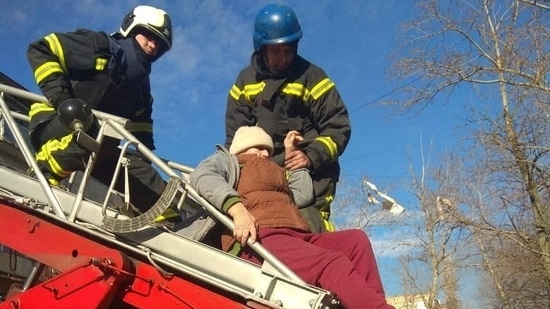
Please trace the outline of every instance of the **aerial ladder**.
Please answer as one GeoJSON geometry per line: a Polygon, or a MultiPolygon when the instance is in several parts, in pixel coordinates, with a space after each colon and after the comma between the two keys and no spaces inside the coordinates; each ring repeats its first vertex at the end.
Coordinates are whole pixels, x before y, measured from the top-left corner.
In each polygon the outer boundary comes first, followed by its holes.
{"type": "Polygon", "coordinates": [[[262,266],[254,264],[222,251],[207,240],[220,227],[233,228],[232,221],[200,196],[187,182],[191,167],[158,157],[127,130],[130,120],[97,111],[93,112],[100,123],[99,135],[94,139],[83,132],[75,132],[77,141],[92,151],[84,171],[75,172],[66,181],[63,187],[52,187],[37,167],[28,140],[28,106],[33,102],[47,102],[43,96],[30,92],[0,72],[0,309],[15,308],[259,308],[327,309],[340,308],[339,300],[328,291],[305,283],[259,243],[247,244],[265,260],[262,266]],[[167,187],[152,208],[137,216],[129,216],[123,211],[128,205],[127,193],[113,190],[116,177],[125,177],[128,153],[137,154],[147,159],[167,177],[167,187]],[[113,181],[108,187],[90,176],[101,141],[107,136],[122,140],[118,166],[113,175],[113,181]],[[156,223],[156,219],[172,205],[176,205],[183,221],[171,227],[156,223]],[[31,177],[28,170],[34,171],[31,177]]]}

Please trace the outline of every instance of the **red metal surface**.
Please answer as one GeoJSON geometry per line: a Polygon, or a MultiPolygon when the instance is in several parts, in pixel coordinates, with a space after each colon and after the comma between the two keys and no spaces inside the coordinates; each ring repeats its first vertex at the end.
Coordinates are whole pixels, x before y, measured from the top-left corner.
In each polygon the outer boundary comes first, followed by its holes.
{"type": "Polygon", "coordinates": [[[67,271],[49,280],[36,285],[26,291],[10,296],[5,302],[0,304],[0,308],[62,308],[105,309],[110,308],[116,295],[117,290],[127,277],[116,273],[105,272],[103,267],[99,267],[90,262],[86,264],[67,271]]]}
{"type": "Polygon", "coordinates": [[[123,269],[128,266],[122,255],[118,250],[114,250],[93,241],[24,211],[15,207],[4,204],[0,202],[0,243],[1,243],[33,259],[62,272],[88,263],[91,259],[102,258],[106,258],[110,259],[114,266],[123,269]]]}
{"type": "Polygon", "coordinates": [[[164,277],[151,265],[138,261],[136,265],[136,278],[128,289],[120,292],[124,293],[120,297],[125,303],[130,304],[139,308],[191,308],[196,309],[201,308],[205,309],[214,308],[243,309],[248,307],[236,301],[225,297],[208,289],[181,277],[175,276],[169,279],[164,277]]]}
{"type": "Polygon", "coordinates": [[[111,308],[111,304],[122,302],[137,308],[162,308],[166,309],[177,308],[250,308],[241,303],[180,276],[166,278],[154,267],[146,262],[130,259],[121,251],[105,246],[78,232],[66,229],[47,219],[43,219],[14,206],[8,205],[0,201],[0,243],[5,245],[31,258],[60,271],[60,274],[21,293],[9,297],[4,303],[0,303],[0,308],[111,308]]]}

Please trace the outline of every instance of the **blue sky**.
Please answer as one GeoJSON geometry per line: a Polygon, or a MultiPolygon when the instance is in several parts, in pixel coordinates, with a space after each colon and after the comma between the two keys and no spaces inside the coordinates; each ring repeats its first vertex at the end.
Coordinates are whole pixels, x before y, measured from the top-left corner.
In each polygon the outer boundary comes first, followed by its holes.
{"type": "MultiPolygon", "coordinates": [[[[3,47],[0,51],[0,70],[33,91],[37,91],[25,54],[28,43],[55,31],[71,31],[79,27],[112,32],[117,31],[122,18],[130,8],[138,4],[150,4],[164,9],[172,16],[174,39],[173,49],[153,65],[152,90],[155,98],[154,113],[157,154],[167,159],[191,166],[195,165],[214,150],[215,143],[224,143],[224,116],[227,94],[241,68],[248,64],[252,48],[251,30],[257,9],[273,1],[251,1],[239,0],[227,1],[205,0],[151,1],[147,2],[125,1],[62,0],[46,2],[35,0],[20,1],[2,1],[0,39],[3,47]]],[[[398,199],[403,206],[414,209],[416,202],[407,190],[411,159],[418,169],[421,141],[426,151],[434,155],[452,147],[455,136],[452,118],[456,113],[453,103],[440,107],[430,107],[420,115],[413,114],[390,117],[395,110],[377,105],[378,99],[393,91],[401,84],[387,80],[388,57],[396,48],[400,24],[414,17],[415,9],[410,3],[399,0],[371,1],[342,0],[334,1],[278,1],[290,5],[297,12],[304,34],[299,46],[300,54],[323,68],[336,84],[349,110],[353,130],[351,140],[345,153],[341,158],[343,182],[359,185],[361,177],[366,176],[381,189],[398,199]]],[[[390,273],[383,257],[401,236],[399,230],[387,229],[376,233],[373,238],[375,250],[380,257],[383,280],[390,294],[398,293],[393,286],[400,280],[390,273]]]]}

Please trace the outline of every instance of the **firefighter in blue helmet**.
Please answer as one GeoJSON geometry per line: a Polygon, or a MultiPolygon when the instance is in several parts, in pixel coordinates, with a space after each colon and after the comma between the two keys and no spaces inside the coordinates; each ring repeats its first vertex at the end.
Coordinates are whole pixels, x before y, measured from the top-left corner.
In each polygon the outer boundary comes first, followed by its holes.
{"type": "MultiPolygon", "coordinates": [[[[47,99],[48,103],[34,103],[29,111],[31,143],[36,151],[36,162],[52,186],[75,171],[83,169],[90,152],[75,141],[75,129],[82,129],[95,138],[98,132],[98,123],[90,110],[94,109],[130,119],[131,123],[130,131],[150,149],[154,150],[152,110],[153,100],[151,93],[149,76],[151,71],[151,65],[172,47],[172,29],[170,17],[165,11],[154,7],[142,5],[134,8],[124,17],[118,32],[112,34],[84,29],[63,33],[52,33],[30,44],[27,51],[27,57],[33,71],[36,82],[47,99]]],[[[165,183],[149,163],[137,157],[131,157],[130,171],[131,202],[142,211],[152,206],[164,189],[165,183]]],[[[117,159],[119,140],[107,138],[102,145],[93,176],[106,183],[110,183],[117,159]]],[[[122,190],[124,184],[121,178],[116,188],[122,190]]]]}
{"type": "Polygon", "coordinates": [[[273,160],[278,164],[292,170],[308,168],[313,179],[316,199],[312,204],[300,210],[314,232],[333,231],[335,226],[329,221],[330,209],[340,172],[338,158],[344,151],[352,134],[347,110],[333,82],[321,68],[298,55],[298,43],[302,36],[302,30],[295,12],[288,6],[277,4],[270,4],[260,9],[255,18],[253,36],[253,51],[250,64],[240,72],[229,93],[226,112],[226,146],[230,147],[236,130],[242,126],[260,126],[273,138],[274,146],[273,160]],[[287,133],[295,129],[305,138],[297,150],[285,154],[283,142],[287,133]]]}

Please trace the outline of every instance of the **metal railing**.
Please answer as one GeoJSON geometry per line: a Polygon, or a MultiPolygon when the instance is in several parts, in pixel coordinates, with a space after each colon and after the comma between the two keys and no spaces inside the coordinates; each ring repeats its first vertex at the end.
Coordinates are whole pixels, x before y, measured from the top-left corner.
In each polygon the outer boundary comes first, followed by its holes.
{"type": "MultiPolygon", "coordinates": [[[[199,203],[211,216],[233,231],[233,224],[232,220],[200,196],[188,183],[186,176],[194,169],[185,165],[163,159],[157,156],[126,129],[130,120],[94,110],[94,114],[100,122],[101,127],[95,141],[100,144],[105,135],[118,137],[125,141],[118,162],[120,166],[125,153],[131,151],[128,147],[133,146],[135,151],[151,162],[169,177],[168,185],[159,199],[152,208],[136,218],[119,219],[109,216],[104,210],[104,226],[98,227],[116,233],[132,232],[150,225],[156,217],[164,212],[172,203],[176,195],[176,191],[184,192],[181,199],[190,197],[199,203]]],[[[34,159],[34,155],[17,125],[15,119],[28,122],[27,116],[10,110],[4,99],[4,93],[17,97],[35,102],[47,102],[46,97],[0,83],[0,98],[1,116],[5,118],[8,126],[15,138],[17,145],[30,168],[32,168],[55,214],[61,218],[73,222],[77,216],[86,186],[95,162],[95,152],[91,155],[86,166],[82,180],[78,189],[72,210],[67,218],[57,198],[45,177],[38,167],[34,159]]],[[[248,241],[248,246],[257,253],[277,271],[295,282],[303,284],[303,280],[281,262],[260,244],[248,241]]],[[[112,190],[118,171],[116,171],[108,193],[112,190]]],[[[103,208],[107,207],[108,196],[105,196],[103,208]]],[[[76,134],[85,134],[85,132],[79,132],[76,134]]]]}

